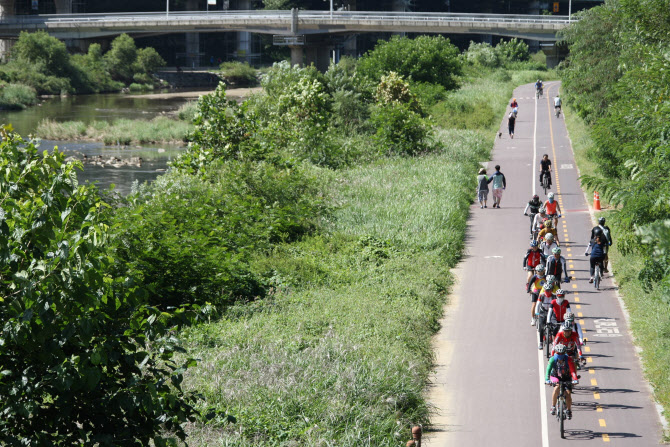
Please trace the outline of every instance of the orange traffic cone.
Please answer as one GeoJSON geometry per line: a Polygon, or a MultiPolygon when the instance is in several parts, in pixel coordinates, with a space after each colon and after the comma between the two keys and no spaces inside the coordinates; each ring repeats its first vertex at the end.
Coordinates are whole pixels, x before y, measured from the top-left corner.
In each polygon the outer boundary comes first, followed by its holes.
{"type": "Polygon", "coordinates": [[[594,204],[594,208],[596,211],[600,211],[601,209],[599,194],[598,192],[594,192],[594,198],[593,200],[594,204]]]}

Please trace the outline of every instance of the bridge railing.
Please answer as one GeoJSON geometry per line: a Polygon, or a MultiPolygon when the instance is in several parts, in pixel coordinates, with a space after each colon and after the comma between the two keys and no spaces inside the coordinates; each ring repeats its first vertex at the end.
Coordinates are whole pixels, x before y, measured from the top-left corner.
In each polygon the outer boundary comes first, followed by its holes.
{"type": "MultiPolygon", "coordinates": [[[[247,19],[256,20],[264,19],[290,21],[292,17],[292,11],[242,10],[235,11],[185,11],[165,12],[73,14],[38,15],[14,16],[0,20],[0,25],[56,23],[65,24],[83,24],[120,22],[155,21],[212,20],[231,21],[247,19]]],[[[460,22],[477,23],[542,24],[567,25],[570,21],[567,16],[488,14],[442,13],[390,12],[364,11],[303,11],[298,12],[298,21],[349,22],[367,21],[386,22],[460,22]]]]}

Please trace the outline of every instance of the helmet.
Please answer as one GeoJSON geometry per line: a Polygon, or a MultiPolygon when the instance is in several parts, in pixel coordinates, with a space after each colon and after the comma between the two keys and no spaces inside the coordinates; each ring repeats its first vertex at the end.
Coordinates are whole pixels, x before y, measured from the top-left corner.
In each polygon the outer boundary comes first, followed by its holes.
{"type": "Polygon", "coordinates": [[[566,321],[566,322],[563,323],[561,327],[561,330],[566,331],[572,331],[572,325],[566,321]]]}
{"type": "Polygon", "coordinates": [[[517,101],[516,98],[513,98],[513,101],[516,102],[517,101]]]}
{"type": "Polygon", "coordinates": [[[552,249],[552,253],[555,254],[559,254],[561,253],[561,249],[559,247],[555,247],[552,249]]]}
{"type": "Polygon", "coordinates": [[[546,233],[545,239],[549,241],[553,241],[554,237],[553,233],[548,233],[547,235],[546,233]]]}
{"type": "Polygon", "coordinates": [[[603,232],[601,228],[598,227],[594,229],[594,236],[602,236],[603,234],[603,232]]]}
{"type": "Polygon", "coordinates": [[[530,242],[530,247],[537,247],[538,245],[538,243],[537,242],[533,240],[533,241],[530,242]]]}
{"type": "Polygon", "coordinates": [[[552,222],[553,221],[549,220],[545,222],[545,227],[548,228],[552,228],[553,226],[552,222]]]}
{"type": "Polygon", "coordinates": [[[540,207],[539,212],[540,214],[544,214],[546,213],[546,209],[543,205],[542,207],[540,207]]]}
{"type": "Polygon", "coordinates": [[[598,220],[599,225],[604,225],[606,220],[604,217],[600,217],[598,220]]]}
{"type": "Polygon", "coordinates": [[[554,351],[558,354],[565,354],[566,350],[566,346],[560,343],[555,346],[554,347],[554,351]]]}
{"type": "Polygon", "coordinates": [[[555,281],[555,276],[553,275],[548,275],[547,278],[548,282],[549,280],[554,281],[555,281]]]}
{"type": "Polygon", "coordinates": [[[555,193],[551,192],[546,196],[550,199],[554,198],[554,194],[555,193]]]}
{"type": "Polygon", "coordinates": [[[573,323],[575,318],[574,314],[569,310],[567,311],[566,312],[564,318],[566,322],[568,322],[573,323]]]}
{"type": "Polygon", "coordinates": [[[553,276],[551,280],[550,278],[551,274],[550,276],[547,276],[546,281],[544,287],[545,290],[550,290],[552,289],[554,285],[554,281],[553,276]]]}
{"type": "Polygon", "coordinates": [[[544,266],[540,264],[535,267],[535,272],[538,273],[543,273],[545,269],[545,267],[544,266]]]}
{"type": "MultiPolygon", "coordinates": [[[[532,199],[535,200],[539,199],[539,197],[536,193],[535,195],[533,195],[532,199]]],[[[603,222],[604,224],[604,221],[603,222]]]]}
{"type": "Polygon", "coordinates": [[[556,295],[559,296],[565,296],[565,291],[563,289],[559,289],[556,291],[556,295]]]}

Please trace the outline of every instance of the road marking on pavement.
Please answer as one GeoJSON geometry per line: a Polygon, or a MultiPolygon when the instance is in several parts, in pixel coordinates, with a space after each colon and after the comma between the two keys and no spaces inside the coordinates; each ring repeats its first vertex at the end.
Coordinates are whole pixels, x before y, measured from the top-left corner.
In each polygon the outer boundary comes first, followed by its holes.
{"type": "Polygon", "coordinates": [[[561,164],[559,169],[573,169],[573,165],[571,164],[561,164]]]}
{"type": "Polygon", "coordinates": [[[576,284],[572,284],[572,287],[576,289],[577,287],[577,285],[576,284]]]}
{"type": "Polygon", "coordinates": [[[589,353],[590,353],[590,347],[586,346],[584,348],[584,352],[589,353]]]}
{"type": "Polygon", "coordinates": [[[580,298],[578,297],[576,297],[574,298],[575,302],[579,302],[580,300],[580,298]]]}
{"type": "Polygon", "coordinates": [[[587,363],[592,363],[593,361],[592,357],[587,357],[587,363]]]}
{"type": "MultiPolygon", "coordinates": [[[[567,231],[566,233],[566,237],[564,237],[564,242],[568,242],[570,241],[567,237],[567,231]]],[[[570,248],[568,248],[568,251],[570,251],[570,248]]]]}
{"type": "Polygon", "coordinates": [[[604,419],[599,419],[599,423],[600,427],[606,427],[606,423],[604,419]]]}
{"type": "Polygon", "coordinates": [[[581,309],[581,305],[576,305],[577,310],[578,309],[581,309]]]}
{"type": "Polygon", "coordinates": [[[580,322],[581,325],[584,325],[585,323],[583,319],[581,319],[580,322]]]}
{"type": "Polygon", "coordinates": [[[591,374],[595,374],[595,370],[593,369],[589,369],[589,373],[591,374]]]}
{"type": "Polygon", "coordinates": [[[591,379],[591,385],[593,386],[597,386],[597,382],[596,379],[591,379]]]}
{"type": "Polygon", "coordinates": [[[603,408],[599,405],[596,406],[596,411],[599,412],[603,412],[603,408]]]}
{"type": "Polygon", "coordinates": [[[578,317],[580,318],[584,317],[583,316],[582,312],[578,312],[578,317]]]}
{"type": "Polygon", "coordinates": [[[571,275],[574,275],[575,273],[575,271],[570,271],[571,275]]]}
{"type": "Polygon", "coordinates": [[[594,399],[599,400],[600,398],[600,394],[596,392],[592,393],[594,394],[594,399]]]}
{"type": "Polygon", "coordinates": [[[567,252],[571,252],[571,248],[567,248],[566,250],[567,252]]]}
{"type": "Polygon", "coordinates": [[[608,435],[606,434],[602,434],[602,438],[603,442],[610,442],[610,439],[608,435]]]}

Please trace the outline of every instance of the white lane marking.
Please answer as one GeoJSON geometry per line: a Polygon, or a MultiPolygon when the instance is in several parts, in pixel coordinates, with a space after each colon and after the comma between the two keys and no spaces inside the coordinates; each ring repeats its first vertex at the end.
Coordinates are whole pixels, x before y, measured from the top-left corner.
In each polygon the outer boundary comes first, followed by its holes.
{"type": "Polygon", "coordinates": [[[494,255],[492,256],[486,256],[483,258],[487,259],[494,258],[498,258],[502,259],[504,257],[502,256],[494,255]]]}
{"type": "MultiPolygon", "coordinates": [[[[549,443],[548,437],[547,406],[547,401],[546,396],[543,370],[544,366],[543,360],[544,354],[544,349],[542,350],[538,350],[538,362],[540,374],[540,389],[541,411],[540,413],[541,417],[542,447],[548,447],[549,443]]],[[[539,331],[536,331],[538,346],[540,342],[539,331]]]]}
{"type": "Polygon", "coordinates": [[[560,169],[572,169],[574,168],[572,164],[561,164],[560,167],[560,169]]]}
{"type": "MultiPolygon", "coordinates": [[[[544,380],[544,372],[543,354],[544,350],[538,350],[538,357],[540,388],[541,412],[540,411],[541,421],[542,447],[549,447],[548,430],[548,425],[547,420],[548,416],[547,411],[547,403],[544,380]]],[[[534,168],[537,164],[537,133],[538,101],[536,97],[535,101],[534,116],[533,154],[533,166],[531,169],[531,177],[533,196],[536,192],[535,173],[534,168]]],[[[539,346],[540,339],[539,332],[536,331],[537,335],[538,344],[539,346]]]]}

